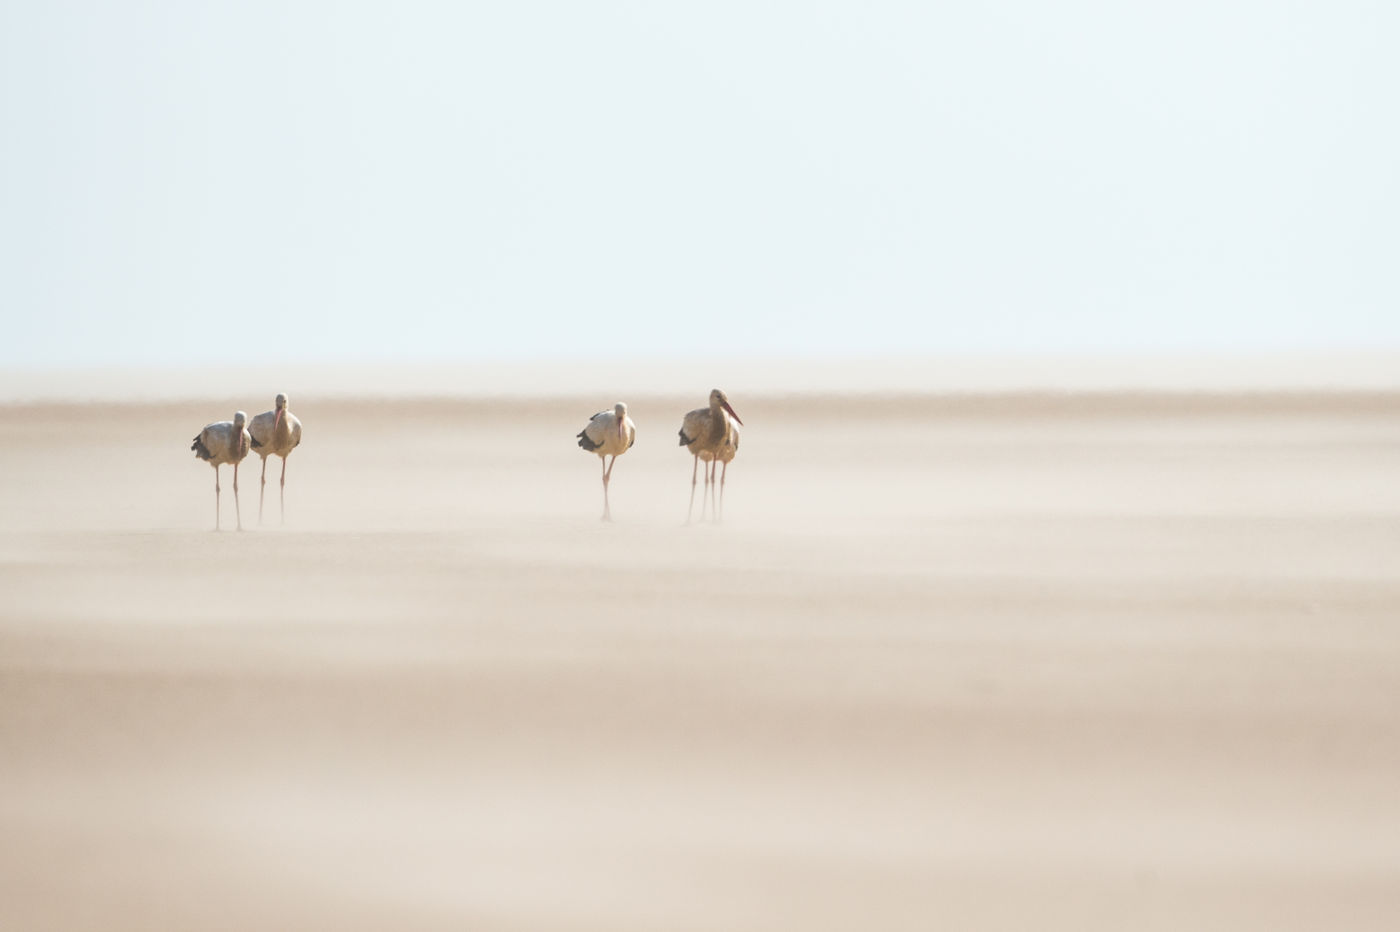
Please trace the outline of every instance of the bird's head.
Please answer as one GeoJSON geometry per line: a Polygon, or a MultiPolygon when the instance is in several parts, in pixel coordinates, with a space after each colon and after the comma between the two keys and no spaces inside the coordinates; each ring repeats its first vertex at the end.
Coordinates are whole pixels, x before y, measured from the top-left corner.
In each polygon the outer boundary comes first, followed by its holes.
{"type": "Polygon", "coordinates": [[[619,402],[615,404],[613,411],[615,418],[619,439],[626,440],[626,430],[627,406],[625,403],[619,402]]]}
{"type": "Polygon", "coordinates": [[[277,430],[287,407],[288,399],[286,393],[278,393],[275,399],[274,433],[277,430]]]}
{"type": "Polygon", "coordinates": [[[710,403],[712,407],[722,407],[732,417],[741,424],[743,423],[730,405],[726,395],[722,390],[715,388],[710,394],[710,403]]]}
{"type": "Polygon", "coordinates": [[[247,416],[245,412],[241,411],[236,411],[234,415],[233,422],[235,429],[242,429],[247,421],[247,416]]]}

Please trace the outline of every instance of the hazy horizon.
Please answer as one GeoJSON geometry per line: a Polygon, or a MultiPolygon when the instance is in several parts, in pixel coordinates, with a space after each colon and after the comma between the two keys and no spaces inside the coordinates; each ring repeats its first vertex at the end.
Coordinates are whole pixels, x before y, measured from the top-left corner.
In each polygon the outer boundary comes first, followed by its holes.
{"type": "Polygon", "coordinates": [[[1027,392],[1400,392],[1400,352],[1364,353],[1280,353],[1237,356],[1216,354],[1011,355],[911,356],[820,358],[629,358],[607,366],[580,359],[420,361],[397,363],[359,361],[240,365],[223,368],[194,366],[33,368],[0,369],[0,403],[209,400],[254,405],[269,403],[275,391],[287,391],[299,399],[441,397],[547,397],[591,399],[588,403],[602,405],[624,397],[695,397],[697,405],[709,387],[721,385],[737,397],[834,394],[903,395],[1027,392]]]}

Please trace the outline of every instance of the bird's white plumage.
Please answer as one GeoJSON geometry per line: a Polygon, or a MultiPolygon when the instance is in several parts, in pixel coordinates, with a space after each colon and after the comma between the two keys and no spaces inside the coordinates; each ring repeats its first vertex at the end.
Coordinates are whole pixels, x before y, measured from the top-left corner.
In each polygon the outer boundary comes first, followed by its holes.
{"type": "Polygon", "coordinates": [[[237,464],[245,458],[251,447],[251,437],[246,427],[246,415],[242,412],[236,412],[234,420],[214,422],[205,426],[196,439],[198,445],[203,447],[207,454],[200,453],[199,458],[204,459],[215,467],[226,464],[237,464]]]}
{"type": "Polygon", "coordinates": [[[684,415],[680,433],[682,442],[693,455],[700,456],[708,461],[712,459],[716,450],[726,442],[730,428],[737,419],[724,392],[715,388],[710,394],[708,407],[691,410],[684,415]]]}
{"type": "Polygon", "coordinates": [[[635,443],[635,425],[631,418],[623,414],[621,418],[622,430],[618,431],[619,415],[612,410],[596,413],[590,420],[582,432],[595,447],[591,451],[600,456],[616,456],[625,452],[635,443]]]}
{"type": "Polygon", "coordinates": [[[731,419],[727,426],[726,436],[716,448],[702,451],[699,455],[701,461],[708,462],[716,460],[722,464],[727,464],[733,461],[737,453],[740,441],[740,426],[731,419]]]}
{"type": "Polygon", "coordinates": [[[255,444],[253,450],[265,459],[269,454],[285,457],[301,442],[302,428],[301,422],[290,412],[286,395],[277,395],[274,409],[257,415],[249,422],[248,431],[255,444]],[[281,408],[283,415],[279,422],[276,411],[281,408]]]}

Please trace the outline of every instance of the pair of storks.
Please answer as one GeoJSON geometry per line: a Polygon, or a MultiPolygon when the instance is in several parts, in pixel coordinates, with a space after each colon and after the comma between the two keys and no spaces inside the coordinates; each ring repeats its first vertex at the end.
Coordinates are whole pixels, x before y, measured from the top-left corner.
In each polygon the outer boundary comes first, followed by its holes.
{"type": "Polygon", "coordinates": [[[274,410],[257,415],[249,422],[244,411],[237,411],[232,421],[220,421],[209,424],[195,437],[191,448],[199,459],[207,461],[214,467],[216,475],[216,531],[220,525],[220,496],[219,467],[224,464],[233,465],[235,504],[237,527],[241,530],[241,516],[238,499],[238,465],[252,451],[262,456],[262,472],[259,507],[259,524],[262,520],[267,456],[276,455],[282,457],[281,492],[282,517],[285,521],[285,480],[287,457],[300,442],[302,430],[300,421],[288,411],[288,398],[280,392],[276,397],[274,410]]]}
{"type": "MultiPolygon", "coordinates": [[[[685,414],[679,434],[680,444],[693,453],[692,489],[687,524],[693,515],[693,506],[699,463],[706,462],[705,492],[702,502],[702,522],[715,499],[715,469],[720,465],[718,501],[713,508],[714,521],[721,521],[723,508],[723,489],[728,463],[734,459],[739,445],[739,427],[742,423],[731,407],[724,392],[715,388],[710,394],[708,407],[693,410],[685,414]]],[[[586,451],[596,453],[603,465],[602,478],[604,497],[603,521],[611,520],[608,490],[611,472],[617,456],[627,451],[635,441],[635,426],[627,414],[627,405],[618,402],[612,410],[596,413],[578,437],[578,445],[586,451]]]]}

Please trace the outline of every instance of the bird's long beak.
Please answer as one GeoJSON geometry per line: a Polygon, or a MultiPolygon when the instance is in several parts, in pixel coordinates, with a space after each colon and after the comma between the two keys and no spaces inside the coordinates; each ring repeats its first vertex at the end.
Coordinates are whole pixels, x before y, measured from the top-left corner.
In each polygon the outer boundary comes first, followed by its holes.
{"type": "Polygon", "coordinates": [[[722,405],[729,414],[741,425],[744,423],[742,421],[727,402],[721,402],[722,405]]]}
{"type": "Polygon", "coordinates": [[[280,425],[280,421],[283,414],[283,408],[278,408],[275,413],[274,426],[274,435],[277,429],[280,425]]]}
{"type": "Polygon", "coordinates": [[[625,441],[626,437],[626,423],[625,419],[618,419],[618,431],[619,441],[625,441]]]}

